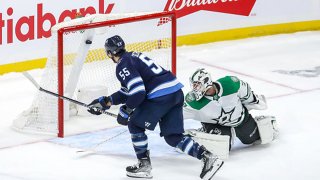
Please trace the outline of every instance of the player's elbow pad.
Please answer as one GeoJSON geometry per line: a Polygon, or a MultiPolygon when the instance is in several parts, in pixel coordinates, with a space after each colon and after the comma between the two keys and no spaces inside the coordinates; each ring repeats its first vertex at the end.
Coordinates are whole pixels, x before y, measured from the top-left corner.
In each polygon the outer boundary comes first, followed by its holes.
{"type": "Polygon", "coordinates": [[[124,104],[126,102],[127,98],[127,96],[118,91],[118,92],[113,93],[111,96],[113,105],[124,104]]]}

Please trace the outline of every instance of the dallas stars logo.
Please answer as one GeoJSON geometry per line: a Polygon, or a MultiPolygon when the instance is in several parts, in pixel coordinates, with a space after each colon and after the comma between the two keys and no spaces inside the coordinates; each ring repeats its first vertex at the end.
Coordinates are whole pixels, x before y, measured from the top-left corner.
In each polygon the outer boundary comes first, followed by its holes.
{"type": "Polygon", "coordinates": [[[223,125],[227,124],[231,122],[231,117],[235,109],[234,107],[231,111],[227,112],[225,112],[223,108],[220,109],[222,109],[221,112],[220,116],[218,118],[214,119],[211,119],[217,122],[218,124],[223,125]]]}

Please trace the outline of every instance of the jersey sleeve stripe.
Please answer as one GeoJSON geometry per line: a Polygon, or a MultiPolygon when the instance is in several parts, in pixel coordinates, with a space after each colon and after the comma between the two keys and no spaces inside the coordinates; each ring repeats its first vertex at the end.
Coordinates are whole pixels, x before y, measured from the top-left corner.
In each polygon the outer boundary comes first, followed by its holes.
{"type": "Polygon", "coordinates": [[[136,87],[129,91],[128,95],[132,95],[137,93],[138,92],[145,91],[145,87],[142,83],[142,85],[140,85],[136,87]]]}
{"type": "Polygon", "coordinates": [[[156,92],[157,91],[171,87],[175,86],[176,85],[181,83],[175,78],[175,79],[169,82],[168,82],[161,84],[152,90],[151,90],[149,94],[152,94],[156,92]]]}
{"type": "Polygon", "coordinates": [[[150,99],[151,99],[165,95],[175,92],[181,89],[184,86],[181,83],[176,80],[173,81],[168,83],[165,83],[161,85],[154,89],[158,89],[156,91],[154,90],[150,92],[152,93],[148,93],[147,98],[150,99]]]}
{"type": "Polygon", "coordinates": [[[138,77],[134,78],[127,83],[127,88],[130,90],[133,85],[140,82],[144,82],[143,81],[141,77],[138,77]]]}

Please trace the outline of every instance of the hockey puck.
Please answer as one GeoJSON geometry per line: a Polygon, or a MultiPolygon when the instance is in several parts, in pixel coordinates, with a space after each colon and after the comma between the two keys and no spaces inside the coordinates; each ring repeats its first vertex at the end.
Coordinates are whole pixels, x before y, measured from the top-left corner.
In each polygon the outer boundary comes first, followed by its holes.
{"type": "Polygon", "coordinates": [[[88,44],[92,44],[92,41],[90,40],[86,40],[86,42],[84,43],[88,44]]]}

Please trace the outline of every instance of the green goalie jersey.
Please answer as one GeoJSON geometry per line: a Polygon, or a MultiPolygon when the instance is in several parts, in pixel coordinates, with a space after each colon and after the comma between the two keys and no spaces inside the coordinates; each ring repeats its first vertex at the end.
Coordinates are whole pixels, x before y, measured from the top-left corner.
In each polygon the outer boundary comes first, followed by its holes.
{"type": "Polygon", "coordinates": [[[249,110],[252,109],[265,109],[267,108],[264,96],[256,96],[253,92],[248,84],[234,76],[227,76],[219,79],[214,83],[218,91],[212,96],[206,96],[202,97],[198,102],[189,93],[185,96],[184,113],[184,119],[192,119],[197,120],[202,122],[218,124],[226,126],[230,126],[234,127],[239,125],[244,119],[245,107],[249,110]]]}

